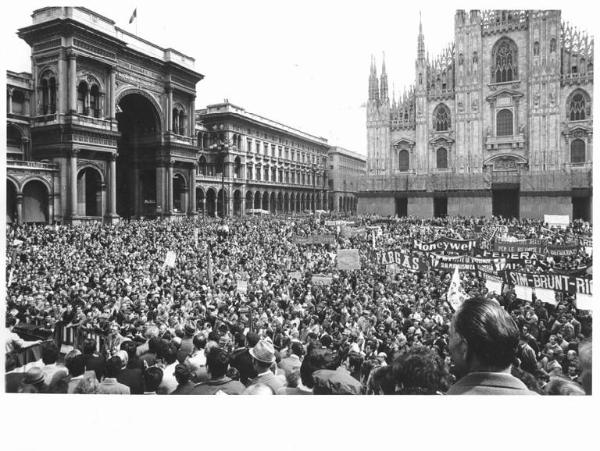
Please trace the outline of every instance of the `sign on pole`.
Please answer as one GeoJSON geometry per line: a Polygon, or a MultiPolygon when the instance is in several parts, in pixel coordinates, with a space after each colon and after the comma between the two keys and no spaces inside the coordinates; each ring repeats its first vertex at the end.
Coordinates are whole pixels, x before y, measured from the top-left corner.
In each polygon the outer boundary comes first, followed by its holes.
{"type": "Polygon", "coordinates": [[[359,253],[358,249],[340,249],[337,253],[337,266],[339,270],[350,270],[361,269],[359,253]]]}
{"type": "Polygon", "coordinates": [[[166,256],[164,264],[165,267],[170,267],[174,268],[175,266],[176,259],[176,255],[174,251],[168,251],[166,255],[166,256]]]}

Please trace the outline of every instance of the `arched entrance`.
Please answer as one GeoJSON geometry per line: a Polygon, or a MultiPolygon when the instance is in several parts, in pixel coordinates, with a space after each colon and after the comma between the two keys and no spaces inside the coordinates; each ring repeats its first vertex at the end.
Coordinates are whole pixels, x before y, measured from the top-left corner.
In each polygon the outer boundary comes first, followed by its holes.
{"type": "Polygon", "coordinates": [[[159,212],[165,212],[167,208],[166,201],[162,199],[162,193],[157,193],[157,174],[156,163],[154,159],[155,151],[160,142],[160,118],[156,108],[149,99],[138,93],[131,93],[122,97],[118,103],[118,112],[116,116],[118,123],[118,128],[121,135],[118,141],[118,157],[116,163],[116,212],[119,216],[128,218],[144,214],[152,216],[159,212]]]}
{"type": "Polygon", "coordinates": [[[246,203],[245,205],[246,211],[253,208],[253,193],[250,191],[249,190],[246,194],[246,203]]]}
{"type": "Polygon", "coordinates": [[[261,200],[262,198],[260,192],[257,191],[254,196],[254,209],[261,209],[261,200]]]}
{"type": "Polygon", "coordinates": [[[173,178],[173,204],[175,212],[184,213],[187,211],[187,189],[184,178],[181,174],[175,174],[173,178]]]}
{"type": "Polygon", "coordinates": [[[217,213],[219,217],[223,217],[227,214],[226,207],[228,197],[226,191],[227,190],[220,189],[217,194],[217,213]]]}
{"type": "Polygon", "coordinates": [[[23,189],[23,223],[44,223],[48,222],[47,207],[48,209],[48,191],[45,184],[38,180],[32,180],[25,185],[23,189]]]}
{"type": "Polygon", "coordinates": [[[236,216],[240,216],[241,214],[242,201],[241,194],[239,190],[235,190],[235,191],[233,195],[233,214],[236,216]]]}
{"type": "Polygon", "coordinates": [[[6,220],[7,224],[17,222],[18,218],[17,213],[17,191],[14,183],[7,179],[6,204],[6,220]]]}
{"type": "Polygon", "coordinates": [[[286,193],[284,195],[284,210],[286,213],[289,212],[290,208],[289,199],[289,195],[290,194],[286,193]]]}
{"type": "Polygon", "coordinates": [[[79,171],[77,178],[77,192],[78,196],[77,205],[78,216],[87,216],[91,217],[102,216],[103,209],[102,206],[102,179],[100,173],[95,168],[88,167],[79,171]]]}
{"type": "Polygon", "coordinates": [[[262,198],[262,209],[268,211],[269,211],[269,194],[268,192],[264,192],[262,198]]]}
{"type": "Polygon", "coordinates": [[[206,197],[206,211],[208,216],[213,217],[215,216],[216,208],[216,192],[212,188],[207,190],[206,197]]]}
{"type": "Polygon", "coordinates": [[[197,203],[196,208],[199,214],[203,215],[204,216],[206,212],[205,209],[205,201],[206,203],[204,191],[200,187],[196,188],[196,201],[197,203]]]}
{"type": "Polygon", "coordinates": [[[270,208],[271,213],[275,214],[277,211],[276,197],[275,193],[271,193],[269,202],[270,208]]]}
{"type": "Polygon", "coordinates": [[[284,209],[283,204],[283,194],[281,193],[279,193],[277,197],[277,209],[279,213],[283,213],[284,209]]]}

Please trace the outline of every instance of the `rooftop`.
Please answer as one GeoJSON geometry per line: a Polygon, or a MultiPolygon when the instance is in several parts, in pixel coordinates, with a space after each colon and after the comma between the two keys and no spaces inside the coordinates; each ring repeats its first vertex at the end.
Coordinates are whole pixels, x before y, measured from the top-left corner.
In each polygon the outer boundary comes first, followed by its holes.
{"type": "Polygon", "coordinates": [[[234,105],[225,98],[224,102],[216,104],[208,105],[205,109],[197,110],[200,115],[222,114],[224,113],[235,114],[258,123],[293,134],[300,138],[322,145],[327,145],[327,139],[313,135],[307,133],[257,114],[246,111],[244,108],[234,105]]]}
{"type": "Polygon", "coordinates": [[[55,7],[47,7],[35,10],[32,15],[32,26],[59,19],[65,20],[66,19],[72,20],[124,42],[126,46],[145,55],[159,59],[165,62],[172,62],[177,64],[190,70],[194,70],[195,59],[175,50],[171,48],[163,48],[156,45],[122,29],[116,26],[114,21],[84,7],[60,6],[55,7]]]}
{"type": "Polygon", "coordinates": [[[329,152],[330,154],[334,153],[338,153],[345,156],[353,158],[359,160],[363,162],[366,162],[366,156],[349,150],[342,147],[335,146],[330,148],[329,152]]]}

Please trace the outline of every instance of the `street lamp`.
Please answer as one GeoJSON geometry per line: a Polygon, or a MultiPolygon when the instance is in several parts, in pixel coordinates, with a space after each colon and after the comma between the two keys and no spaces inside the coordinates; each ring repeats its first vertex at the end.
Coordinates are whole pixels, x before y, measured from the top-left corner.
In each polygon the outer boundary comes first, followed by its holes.
{"type": "Polygon", "coordinates": [[[312,198],[313,204],[313,213],[316,217],[316,193],[315,195],[316,189],[316,164],[314,163],[312,164],[313,178],[313,194],[312,198]]]}

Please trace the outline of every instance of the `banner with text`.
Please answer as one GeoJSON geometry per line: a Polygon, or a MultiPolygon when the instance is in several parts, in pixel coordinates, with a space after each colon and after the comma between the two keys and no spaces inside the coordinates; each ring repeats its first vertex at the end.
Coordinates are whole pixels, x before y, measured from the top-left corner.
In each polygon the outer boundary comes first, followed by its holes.
{"type": "Polygon", "coordinates": [[[379,251],[376,255],[378,265],[390,265],[394,264],[402,268],[414,271],[425,272],[429,270],[429,266],[426,260],[420,256],[414,255],[404,250],[397,249],[399,250],[379,251]]]}
{"type": "Polygon", "coordinates": [[[531,252],[542,253],[544,252],[545,244],[544,240],[538,239],[531,239],[529,240],[507,241],[503,241],[497,240],[494,244],[494,250],[500,252],[531,252]]]}
{"type": "Polygon", "coordinates": [[[551,273],[541,274],[525,273],[510,271],[505,271],[505,281],[513,285],[527,286],[533,288],[540,288],[569,293],[570,295],[579,294],[592,295],[592,280],[591,276],[571,276],[551,273]]]}
{"type": "Polygon", "coordinates": [[[579,249],[579,245],[576,241],[571,243],[566,243],[561,245],[557,244],[558,245],[547,245],[547,254],[554,257],[573,256],[578,254],[579,249]]]}
{"type": "Polygon", "coordinates": [[[417,240],[413,240],[413,250],[416,250],[424,252],[453,252],[461,254],[469,254],[477,245],[478,240],[474,239],[468,240],[459,240],[448,238],[441,238],[428,243],[417,240]]]}
{"type": "Polygon", "coordinates": [[[336,240],[335,239],[335,235],[331,234],[324,234],[320,235],[312,235],[305,237],[299,236],[293,237],[293,242],[300,245],[310,245],[331,244],[335,244],[336,240]]]}

